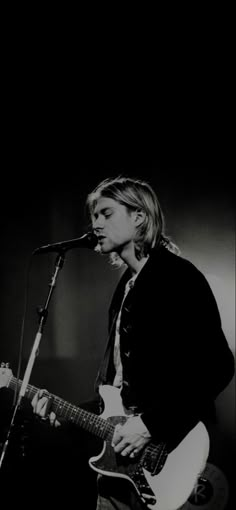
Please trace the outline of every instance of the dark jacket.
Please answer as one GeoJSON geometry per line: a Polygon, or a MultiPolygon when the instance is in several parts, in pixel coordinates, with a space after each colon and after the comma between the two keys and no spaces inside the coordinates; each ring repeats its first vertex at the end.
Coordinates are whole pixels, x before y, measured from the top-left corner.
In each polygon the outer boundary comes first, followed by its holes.
{"type": "MultiPolygon", "coordinates": [[[[124,380],[121,394],[125,407],[134,406],[142,413],[142,418],[154,440],[166,442],[170,450],[177,445],[199,420],[205,421],[212,415],[215,397],[229,384],[234,372],[234,359],[222,330],[220,317],[215,298],[205,277],[192,263],[170,252],[164,246],[152,251],[148,260],[138,276],[123,305],[120,328],[120,346],[124,380]]],[[[125,284],[132,274],[128,268],[118,284],[112,300],[109,315],[110,338],[101,372],[102,382],[112,383],[114,375],[113,357],[114,327],[123,296],[125,284]]]]}

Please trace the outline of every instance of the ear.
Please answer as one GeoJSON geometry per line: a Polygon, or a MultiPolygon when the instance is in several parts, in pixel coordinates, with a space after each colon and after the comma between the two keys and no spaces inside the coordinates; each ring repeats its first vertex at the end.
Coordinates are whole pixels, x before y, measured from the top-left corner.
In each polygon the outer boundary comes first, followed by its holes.
{"type": "Polygon", "coordinates": [[[134,217],[135,225],[136,227],[140,226],[143,222],[145,218],[146,214],[145,213],[142,209],[137,209],[139,210],[134,211],[134,217]]]}

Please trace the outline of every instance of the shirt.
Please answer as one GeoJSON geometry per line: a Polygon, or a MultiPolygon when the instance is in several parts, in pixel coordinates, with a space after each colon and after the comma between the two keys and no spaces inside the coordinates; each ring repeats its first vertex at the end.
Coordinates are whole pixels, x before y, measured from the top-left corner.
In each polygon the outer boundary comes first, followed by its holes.
{"type": "Polygon", "coordinates": [[[113,385],[119,388],[122,386],[123,378],[123,372],[120,354],[120,325],[122,309],[125,299],[127,295],[130,290],[134,285],[135,279],[137,278],[138,274],[137,272],[127,283],[126,283],[123,300],[122,301],[119,313],[117,318],[115,332],[115,337],[113,357],[114,364],[116,373],[114,378],[113,385]]]}

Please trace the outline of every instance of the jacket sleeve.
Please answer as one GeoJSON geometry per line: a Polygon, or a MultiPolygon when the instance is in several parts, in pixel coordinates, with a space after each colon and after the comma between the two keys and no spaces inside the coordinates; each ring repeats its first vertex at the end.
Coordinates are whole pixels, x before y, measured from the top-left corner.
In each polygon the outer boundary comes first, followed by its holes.
{"type": "MultiPolygon", "coordinates": [[[[175,304],[175,310],[173,318],[174,325],[171,329],[171,335],[175,334],[175,341],[172,345],[169,361],[163,376],[163,391],[157,390],[158,399],[153,398],[153,404],[142,413],[142,419],[155,440],[165,440],[172,450],[196,424],[200,420],[204,421],[209,414],[210,409],[214,406],[215,399],[228,385],[234,374],[234,358],[221,327],[221,321],[216,301],[209,285],[202,273],[195,269],[190,271],[189,278],[185,278],[175,304]]],[[[171,345],[167,327],[166,342],[171,345]]]]}

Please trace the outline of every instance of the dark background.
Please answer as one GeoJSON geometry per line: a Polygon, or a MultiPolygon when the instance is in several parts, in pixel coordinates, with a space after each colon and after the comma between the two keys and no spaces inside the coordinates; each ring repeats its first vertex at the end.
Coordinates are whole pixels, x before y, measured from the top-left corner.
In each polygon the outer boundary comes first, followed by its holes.
{"type": "MultiPolygon", "coordinates": [[[[68,145],[66,151],[58,146],[55,159],[52,148],[47,159],[45,148],[42,154],[37,143],[38,157],[32,157],[33,148],[25,158],[25,165],[20,148],[21,168],[6,166],[1,206],[1,283],[0,360],[9,361],[16,376],[26,285],[26,276],[31,252],[40,245],[80,236],[90,228],[84,205],[87,195],[100,180],[109,176],[123,174],[146,179],[154,186],[166,217],[166,231],[180,247],[183,256],[192,261],[206,276],[213,290],[221,313],[223,328],[231,349],[235,351],[234,338],[234,208],[231,178],[223,167],[219,173],[207,163],[194,164],[194,154],[191,161],[175,161],[175,157],[140,161],[134,159],[104,160],[99,157],[85,161],[71,157],[68,145]]],[[[93,399],[93,385],[106,340],[107,318],[106,312],[114,289],[121,273],[108,265],[106,259],[87,249],[76,249],[68,253],[53,296],[39,354],[34,366],[30,382],[76,404],[93,399]]],[[[14,478],[16,486],[20,473],[24,481],[18,489],[24,503],[27,498],[29,484],[33,485],[38,493],[42,484],[48,486],[51,497],[60,500],[61,494],[69,494],[80,503],[86,481],[91,484],[91,491],[86,490],[85,508],[93,508],[95,489],[95,478],[86,461],[98,447],[86,434],[69,429],[56,431],[32,418],[31,407],[26,403],[18,422],[14,439],[5,460],[2,481],[4,485],[14,478]]],[[[217,399],[218,424],[210,431],[211,447],[209,461],[220,468],[228,480],[232,497],[234,430],[234,380],[217,399]]],[[[47,254],[33,258],[29,275],[28,304],[25,325],[22,374],[27,362],[37,329],[37,305],[43,305],[54,266],[55,255],[47,254]]],[[[12,399],[11,391],[5,389],[0,391],[1,436],[3,440],[9,418],[12,399]]]]}

